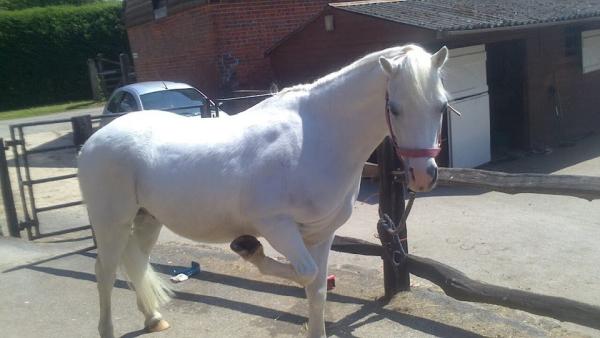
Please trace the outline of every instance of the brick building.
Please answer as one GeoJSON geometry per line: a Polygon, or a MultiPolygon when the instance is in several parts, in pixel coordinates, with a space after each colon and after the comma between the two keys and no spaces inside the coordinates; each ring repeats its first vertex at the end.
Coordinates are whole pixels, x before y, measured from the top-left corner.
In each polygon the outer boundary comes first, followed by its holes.
{"type": "Polygon", "coordinates": [[[253,0],[240,1],[232,0],[124,0],[125,21],[137,76],[139,81],[159,80],[171,80],[189,83],[203,90],[210,96],[228,95],[231,90],[248,89],[267,89],[273,80],[269,61],[264,52],[276,42],[315,16],[331,1],[323,0],[283,0],[279,1],[253,0]]]}
{"type": "Polygon", "coordinates": [[[457,167],[473,167],[495,159],[511,158],[529,150],[548,151],[550,147],[570,145],[589,134],[600,132],[600,0],[413,0],[397,1],[373,0],[329,4],[321,14],[274,46],[267,52],[270,57],[275,81],[282,86],[311,81],[332,71],[367,53],[395,45],[418,43],[433,53],[445,44],[450,50],[450,59],[445,68],[445,84],[453,99],[453,105],[463,112],[463,117],[450,116],[444,125],[445,150],[449,151],[445,162],[457,167]],[[331,30],[324,27],[327,19],[331,24],[331,30]]]}

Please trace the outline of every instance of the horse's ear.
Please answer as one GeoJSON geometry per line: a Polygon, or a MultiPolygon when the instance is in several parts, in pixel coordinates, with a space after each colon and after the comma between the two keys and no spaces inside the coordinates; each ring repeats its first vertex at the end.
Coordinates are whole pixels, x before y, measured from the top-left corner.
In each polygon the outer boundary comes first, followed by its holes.
{"type": "Polygon", "coordinates": [[[390,76],[393,74],[394,70],[394,66],[392,62],[383,56],[379,58],[379,62],[381,67],[385,73],[389,76],[390,76]]]}
{"type": "Polygon", "coordinates": [[[446,61],[448,57],[448,48],[444,45],[442,48],[431,57],[432,66],[436,68],[441,68],[444,64],[446,61]]]}

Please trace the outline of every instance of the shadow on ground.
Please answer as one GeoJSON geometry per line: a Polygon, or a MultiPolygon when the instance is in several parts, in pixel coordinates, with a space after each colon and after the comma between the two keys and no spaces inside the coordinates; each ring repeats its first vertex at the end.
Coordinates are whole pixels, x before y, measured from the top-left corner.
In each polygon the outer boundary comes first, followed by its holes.
{"type": "MultiPolygon", "coordinates": [[[[399,312],[385,308],[387,303],[382,300],[371,300],[334,293],[328,293],[328,303],[353,304],[359,309],[334,322],[326,322],[328,334],[340,337],[356,337],[351,332],[361,327],[380,320],[385,319],[429,335],[441,337],[484,337],[476,333],[461,328],[435,321],[430,319],[399,312]]],[[[279,321],[300,326],[307,321],[306,317],[292,313],[269,308],[247,302],[203,294],[197,294],[188,292],[176,291],[174,299],[187,302],[198,303],[227,309],[271,320],[275,318],[279,321]]],[[[195,279],[204,282],[216,283],[222,286],[269,294],[273,296],[282,296],[300,299],[306,298],[303,289],[293,286],[255,280],[203,270],[195,279]]],[[[84,250],[70,253],[9,269],[2,272],[4,274],[25,269],[63,278],[71,278],[95,283],[95,276],[91,273],[84,272],[48,266],[48,263],[70,256],[77,255],[95,259],[96,253],[84,250]]],[[[183,266],[159,264],[153,264],[154,269],[161,273],[170,274],[175,270],[183,269],[183,266]]],[[[143,329],[128,332],[122,337],[136,337],[146,334],[143,329]]],[[[125,281],[118,279],[115,284],[116,288],[129,289],[125,281]]]]}
{"type": "MultiPolygon", "coordinates": [[[[76,159],[78,149],[72,149],[67,149],[31,154],[28,157],[29,168],[77,168],[76,159]]],[[[71,132],[69,133],[44,143],[32,147],[27,151],[38,151],[58,147],[73,145],[73,136],[71,132]]],[[[14,167],[16,166],[15,159],[11,158],[8,162],[9,166],[14,167]]],[[[22,157],[20,155],[20,166],[24,165],[22,157]]],[[[24,139],[29,140],[26,135],[24,139]]],[[[19,147],[19,153],[21,153],[21,149],[19,147]]]]}

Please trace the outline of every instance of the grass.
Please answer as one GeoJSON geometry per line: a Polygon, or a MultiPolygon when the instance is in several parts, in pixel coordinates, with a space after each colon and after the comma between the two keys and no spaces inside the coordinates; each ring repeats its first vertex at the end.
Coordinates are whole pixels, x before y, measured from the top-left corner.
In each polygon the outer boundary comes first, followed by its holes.
{"type": "Polygon", "coordinates": [[[105,102],[101,101],[96,101],[89,100],[85,101],[81,101],[50,105],[5,111],[0,112],[0,120],[5,120],[40,116],[63,112],[71,110],[80,109],[100,107],[104,106],[105,102]]]}

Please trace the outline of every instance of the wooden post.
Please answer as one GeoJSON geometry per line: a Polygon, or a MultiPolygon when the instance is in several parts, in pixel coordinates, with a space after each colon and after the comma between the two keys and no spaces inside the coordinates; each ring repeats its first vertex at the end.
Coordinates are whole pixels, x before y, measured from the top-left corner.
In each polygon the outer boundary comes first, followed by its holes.
{"type": "Polygon", "coordinates": [[[4,142],[2,138],[0,138],[0,187],[2,191],[2,195],[8,228],[9,235],[13,237],[20,237],[19,225],[13,195],[5,152],[4,142]]]}
{"type": "Polygon", "coordinates": [[[93,100],[98,101],[101,99],[100,86],[98,75],[98,73],[95,62],[93,59],[88,59],[87,62],[90,81],[91,88],[93,97],[93,100]]]}
{"type": "MultiPolygon", "coordinates": [[[[379,207],[380,214],[388,214],[396,224],[400,221],[404,212],[405,205],[403,180],[396,177],[392,172],[401,166],[400,160],[396,158],[391,140],[388,136],[378,149],[378,163],[380,172],[379,207]]],[[[409,273],[406,267],[400,269],[395,267],[387,255],[383,255],[384,264],[384,280],[385,296],[388,300],[400,291],[406,291],[410,290],[410,282],[409,273]]],[[[391,242],[391,236],[387,232],[378,230],[379,237],[383,244],[391,242]]],[[[405,229],[399,234],[400,238],[407,238],[407,233],[405,229]]],[[[408,254],[407,240],[402,242],[404,249],[408,254]]]]}
{"type": "Polygon", "coordinates": [[[76,146],[81,147],[90,136],[92,135],[93,131],[91,119],[91,115],[84,115],[71,118],[71,122],[73,131],[73,141],[76,146]]]}
{"type": "Polygon", "coordinates": [[[130,71],[130,67],[129,58],[127,54],[122,52],[119,56],[119,60],[121,72],[121,79],[122,85],[125,85],[130,83],[130,75],[129,77],[130,71]]]}
{"type": "Polygon", "coordinates": [[[107,89],[106,84],[103,63],[103,55],[102,53],[98,53],[96,57],[95,62],[97,69],[97,70],[99,77],[98,77],[100,85],[100,88],[102,92],[102,96],[108,99],[108,97],[110,94],[107,89]]]}

